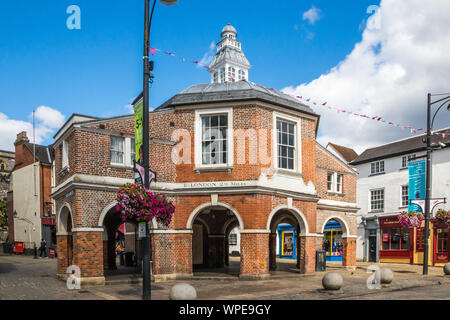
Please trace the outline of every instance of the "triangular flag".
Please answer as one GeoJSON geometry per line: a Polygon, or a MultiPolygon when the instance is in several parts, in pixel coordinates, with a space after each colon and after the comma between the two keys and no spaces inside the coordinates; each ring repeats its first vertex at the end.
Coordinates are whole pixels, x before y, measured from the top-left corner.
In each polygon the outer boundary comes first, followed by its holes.
{"type": "Polygon", "coordinates": [[[157,50],[158,49],[152,48],[150,48],[151,55],[154,55],[157,50]]]}

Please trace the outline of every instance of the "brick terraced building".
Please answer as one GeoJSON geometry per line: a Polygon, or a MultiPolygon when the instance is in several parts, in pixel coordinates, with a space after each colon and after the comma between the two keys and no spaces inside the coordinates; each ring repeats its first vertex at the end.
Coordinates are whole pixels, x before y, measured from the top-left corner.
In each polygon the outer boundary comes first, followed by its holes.
{"type": "MultiPolygon", "coordinates": [[[[346,164],[316,142],[319,117],[314,111],[288,95],[248,82],[249,64],[243,53],[234,28],[228,24],[222,32],[216,56],[211,66],[211,83],[195,85],[176,95],[150,113],[150,168],[157,173],[157,182],[152,182],[151,190],[166,194],[177,207],[170,227],[162,227],[155,221],[151,223],[153,275],[157,279],[192,278],[194,268],[222,268],[228,264],[228,235],[237,225],[240,235],[240,277],[261,279],[270,276],[270,271],[276,268],[276,227],[282,223],[289,223],[297,232],[297,264],[300,273],[311,273],[315,271],[316,250],[321,249],[325,224],[332,219],[342,226],[343,264],[349,267],[355,267],[356,233],[356,173],[346,164]]],[[[134,115],[103,119],[73,115],[55,136],[56,187],[52,195],[57,205],[58,275],[64,276],[69,265],[79,265],[83,282],[104,283],[105,270],[115,268],[114,234],[121,222],[115,207],[116,192],[121,185],[133,181],[134,135],[134,115]]],[[[133,227],[127,225],[125,234],[132,234],[133,227]]],[[[134,103],[141,101],[139,96],[134,103]]]]}

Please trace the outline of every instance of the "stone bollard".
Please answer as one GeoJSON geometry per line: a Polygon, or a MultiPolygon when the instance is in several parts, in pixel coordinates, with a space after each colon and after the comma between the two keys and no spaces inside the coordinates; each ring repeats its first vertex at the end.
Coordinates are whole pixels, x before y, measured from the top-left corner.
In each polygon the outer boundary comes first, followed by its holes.
{"type": "Polygon", "coordinates": [[[446,275],[450,275],[450,262],[449,262],[445,264],[443,269],[444,269],[445,276],[446,275]]]}
{"type": "Polygon", "coordinates": [[[173,286],[170,291],[169,298],[171,300],[195,300],[197,299],[197,295],[196,291],[194,287],[186,283],[180,283],[173,286]]]}
{"type": "Polygon", "coordinates": [[[394,275],[391,269],[387,268],[381,268],[380,271],[380,280],[381,284],[389,284],[393,281],[394,275]]]}
{"type": "Polygon", "coordinates": [[[322,279],[322,284],[325,290],[340,290],[343,284],[343,279],[342,277],[339,273],[331,272],[325,275],[322,279]]]}

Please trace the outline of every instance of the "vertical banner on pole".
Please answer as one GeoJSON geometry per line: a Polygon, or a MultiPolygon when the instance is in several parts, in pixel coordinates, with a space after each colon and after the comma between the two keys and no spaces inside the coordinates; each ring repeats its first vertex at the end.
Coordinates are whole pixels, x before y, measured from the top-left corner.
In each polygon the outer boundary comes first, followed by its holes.
{"type": "MultiPolygon", "coordinates": [[[[138,165],[142,166],[143,162],[143,105],[143,101],[142,99],[133,107],[135,118],[134,122],[135,136],[135,169],[137,169],[138,165]]],[[[143,177],[138,170],[135,170],[135,181],[138,184],[143,184],[143,177]]]]}
{"type": "MultiPolygon", "coordinates": [[[[425,200],[426,188],[426,160],[425,159],[409,162],[408,166],[409,176],[409,181],[408,194],[409,200],[425,200]]],[[[416,204],[409,203],[408,207],[408,211],[419,212],[425,213],[420,206],[416,204]]]]}

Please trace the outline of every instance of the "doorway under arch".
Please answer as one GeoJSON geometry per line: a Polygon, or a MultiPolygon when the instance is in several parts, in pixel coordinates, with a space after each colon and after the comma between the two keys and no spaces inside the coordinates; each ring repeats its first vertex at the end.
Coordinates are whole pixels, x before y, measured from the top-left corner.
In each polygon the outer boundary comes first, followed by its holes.
{"type": "MultiPolygon", "coordinates": [[[[236,254],[230,257],[230,234],[236,234],[236,228],[240,229],[243,228],[240,217],[235,211],[226,206],[218,205],[209,205],[201,208],[195,212],[191,220],[193,233],[192,238],[192,257],[193,273],[199,275],[206,272],[222,273],[235,276],[238,276],[240,271],[240,256],[236,254]]],[[[234,240],[231,247],[235,248],[234,240]]]]}
{"type": "Polygon", "coordinates": [[[109,276],[121,274],[141,274],[142,248],[142,241],[138,239],[137,230],[137,224],[130,222],[123,222],[114,204],[107,207],[103,212],[99,220],[99,226],[103,226],[103,264],[105,276],[109,276]]]}
{"type": "Polygon", "coordinates": [[[326,252],[326,262],[337,263],[344,264],[344,257],[346,253],[344,243],[347,237],[348,233],[348,227],[345,221],[338,217],[334,216],[328,218],[324,223],[321,230],[323,235],[322,245],[322,249],[326,252]]]}
{"type": "Polygon", "coordinates": [[[300,268],[301,246],[300,235],[305,233],[306,223],[298,213],[293,210],[286,208],[280,208],[272,213],[270,217],[269,226],[270,233],[269,240],[269,271],[281,271],[298,273],[300,268]]]}

